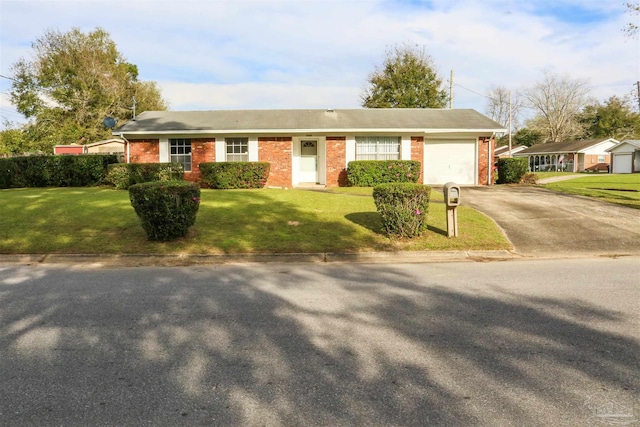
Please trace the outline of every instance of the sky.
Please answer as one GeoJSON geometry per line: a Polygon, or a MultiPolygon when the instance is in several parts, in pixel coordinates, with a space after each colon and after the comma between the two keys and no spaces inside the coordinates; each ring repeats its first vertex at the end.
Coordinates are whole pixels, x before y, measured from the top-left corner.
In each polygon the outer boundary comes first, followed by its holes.
{"type": "Polygon", "coordinates": [[[370,73],[382,64],[386,50],[396,45],[409,44],[423,48],[431,57],[448,91],[453,71],[453,108],[473,108],[485,114],[488,90],[500,85],[516,93],[542,80],[544,71],[590,82],[594,100],[603,101],[612,96],[638,95],[636,85],[640,78],[640,37],[630,38],[621,30],[629,21],[640,25],[640,16],[628,14],[623,0],[212,0],[126,0],[48,0],[0,0],[0,77],[0,119],[21,123],[24,119],[9,102],[11,67],[18,59],[32,56],[31,44],[48,30],[64,32],[76,27],[86,33],[100,27],[107,31],[127,61],[138,65],[140,79],[156,81],[171,110],[306,108],[360,108],[362,93],[370,73]]]}

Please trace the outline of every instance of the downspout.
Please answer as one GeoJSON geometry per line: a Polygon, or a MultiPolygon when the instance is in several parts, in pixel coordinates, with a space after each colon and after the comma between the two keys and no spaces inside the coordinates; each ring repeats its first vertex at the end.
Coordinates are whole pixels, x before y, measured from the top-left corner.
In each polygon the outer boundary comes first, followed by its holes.
{"type": "Polygon", "coordinates": [[[126,163],[130,163],[130,142],[125,138],[123,133],[121,131],[120,136],[126,143],[126,163]]]}
{"type": "Polygon", "coordinates": [[[494,164],[491,147],[492,147],[492,142],[495,136],[495,132],[494,131],[488,142],[488,181],[487,185],[489,186],[493,184],[492,176],[493,168],[493,164],[494,164]]]}

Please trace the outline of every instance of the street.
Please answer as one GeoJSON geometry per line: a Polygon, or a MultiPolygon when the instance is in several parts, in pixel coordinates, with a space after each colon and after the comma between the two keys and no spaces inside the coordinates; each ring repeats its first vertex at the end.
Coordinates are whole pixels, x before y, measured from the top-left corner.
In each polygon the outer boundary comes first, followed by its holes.
{"type": "Polygon", "coordinates": [[[576,259],[394,264],[286,263],[113,269],[85,266],[0,265],[0,425],[79,425],[352,426],[459,426],[622,425],[640,425],[640,257],[594,258],[576,259]]]}

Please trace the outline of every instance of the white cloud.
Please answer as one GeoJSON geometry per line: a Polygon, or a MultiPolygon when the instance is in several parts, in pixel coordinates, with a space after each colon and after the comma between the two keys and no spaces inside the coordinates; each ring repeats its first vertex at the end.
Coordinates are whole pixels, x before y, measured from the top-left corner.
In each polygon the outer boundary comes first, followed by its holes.
{"type": "Polygon", "coordinates": [[[141,79],[157,81],[173,109],[256,108],[356,107],[367,76],[381,61],[386,47],[405,42],[425,45],[444,80],[453,69],[456,82],[472,92],[456,85],[454,107],[483,110],[486,99],[474,92],[484,93],[490,86],[501,85],[516,90],[532,84],[541,78],[543,69],[589,80],[594,87],[594,96],[600,100],[614,94],[625,95],[640,78],[640,40],[625,39],[621,29],[628,19],[622,4],[597,0],[565,0],[533,2],[514,0],[459,1],[435,0],[425,4],[400,0],[342,1],[321,0],[205,1],[72,1],[24,2],[3,0],[1,4],[2,74],[7,75],[9,66],[21,56],[29,55],[30,43],[50,28],[65,31],[76,25],[86,32],[100,25],[108,31],[125,57],[139,67],[141,79]],[[576,10],[576,16],[566,14],[568,10],[576,10]],[[29,16],[29,25],[24,25],[24,16],[29,16]],[[578,12],[586,14],[582,21],[578,12]]]}

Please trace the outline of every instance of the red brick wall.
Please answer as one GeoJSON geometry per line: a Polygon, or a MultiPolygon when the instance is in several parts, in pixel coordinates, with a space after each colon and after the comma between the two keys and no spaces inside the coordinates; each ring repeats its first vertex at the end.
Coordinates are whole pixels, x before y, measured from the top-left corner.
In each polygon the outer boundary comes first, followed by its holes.
{"type": "Polygon", "coordinates": [[[197,138],[195,139],[191,139],[192,151],[192,172],[185,172],[185,179],[191,181],[199,182],[201,178],[201,174],[199,168],[199,163],[211,162],[215,162],[215,138],[197,138]]]}
{"type": "Polygon", "coordinates": [[[346,155],[346,137],[339,136],[341,137],[326,137],[326,186],[328,187],[347,186],[346,155]]]}
{"type": "MultiPolygon", "coordinates": [[[[489,185],[488,178],[488,174],[489,168],[493,168],[493,154],[495,150],[495,140],[489,137],[480,137],[478,140],[478,185],[489,185]],[[489,147],[491,147],[491,157],[489,157],[489,147]]],[[[495,179],[493,170],[491,171],[492,179],[495,179]]]]}
{"type": "Polygon", "coordinates": [[[258,140],[258,158],[260,162],[270,162],[270,173],[267,182],[267,186],[291,188],[292,184],[292,137],[260,137],[258,140]]]}
{"type": "Polygon", "coordinates": [[[134,139],[129,139],[130,161],[132,163],[159,163],[159,139],[146,139],[142,140],[134,139]]]}
{"type": "Polygon", "coordinates": [[[418,181],[419,183],[423,183],[424,171],[424,137],[420,137],[413,136],[411,139],[411,160],[420,162],[420,177],[418,181]]]}

